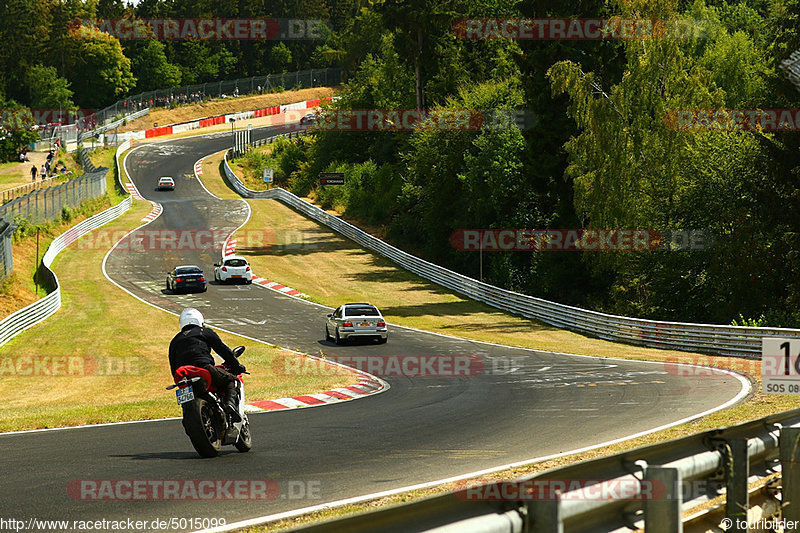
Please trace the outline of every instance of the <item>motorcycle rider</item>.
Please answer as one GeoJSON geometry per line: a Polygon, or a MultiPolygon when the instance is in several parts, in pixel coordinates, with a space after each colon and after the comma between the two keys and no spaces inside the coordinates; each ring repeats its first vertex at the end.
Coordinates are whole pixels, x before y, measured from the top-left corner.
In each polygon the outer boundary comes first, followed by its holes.
{"type": "Polygon", "coordinates": [[[186,308],[180,315],[179,323],[181,330],[172,340],[169,347],[169,362],[173,377],[178,368],[185,365],[191,365],[206,369],[210,373],[212,384],[218,391],[225,391],[224,409],[237,422],[241,420],[238,410],[236,387],[237,375],[246,371],[245,367],[239,363],[234,353],[211,328],[205,327],[203,315],[195,308],[186,308]],[[230,371],[217,367],[211,353],[212,349],[225,360],[226,366],[230,371]]]}

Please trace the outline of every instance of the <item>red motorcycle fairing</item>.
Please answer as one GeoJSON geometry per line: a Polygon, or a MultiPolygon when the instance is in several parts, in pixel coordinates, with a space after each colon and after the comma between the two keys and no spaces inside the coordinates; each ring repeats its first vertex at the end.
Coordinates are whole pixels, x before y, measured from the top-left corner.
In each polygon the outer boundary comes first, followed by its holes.
{"type": "MultiPolygon", "coordinates": [[[[200,376],[205,382],[206,391],[215,392],[215,388],[211,385],[211,375],[209,371],[205,369],[191,365],[185,365],[176,369],[174,376],[173,377],[176,384],[184,378],[189,379],[200,376]]],[[[184,384],[181,388],[186,386],[184,384]]]]}
{"type": "MultiPolygon", "coordinates": [[[[173,376],[175,384],[185,378],[190,378],[198,376],[204,379],[207,392],[216,392],[216,388],[211,383],[211,376],[209,370],[191,365],[184,365],[175,370],[175,375],[173,376]]],[[[225,370],[225,365],[214,365],[221,369],[225,370]]],[[[244,382],[240,374],[237,378],[240,382],[244,382]]]]}

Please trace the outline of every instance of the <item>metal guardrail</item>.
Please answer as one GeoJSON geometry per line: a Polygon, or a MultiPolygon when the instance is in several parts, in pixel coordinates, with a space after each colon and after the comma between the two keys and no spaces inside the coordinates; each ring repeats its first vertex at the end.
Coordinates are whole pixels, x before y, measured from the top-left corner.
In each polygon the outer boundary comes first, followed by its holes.
{"type": "Polygon", "coordinates": [[[1,279],[9,275],[13,270],[12,238],[15,227],[0,218],[0,279],[1,279]]]}
{"type": "Polygon", "coordinates": [[[59,179],[59,176],[55,175],[54,176],[26,184],[21,185],[0,191],[0,205],[4,204],[14,199],[25,195],[37,190],[51,185],[55,181],[59,179]]]}
{"type": "Polygon", "coordinates": [[[81,131],[78,123],[57,127],[36,148],[43,147],[60,138],[63,144],[76,141],[80,143],[94,135],[114,128],[126,120],[132,120],[147,113],[154,108],[199,103],[209,98],[242,96],[257,93],[267,93],[276,88],[309,88],[340,84],[342,79],[342,68],[324,68],[227,80],[154,90],[128,97],[96,112],[92,117],[94,128],[90,131],[81,131]],[[125,115],[119,119],[120,114],[125,115]]]}
{"type": "Polygon", "coordinates": [[[77,135],[77,142],[81,143],[86,139],[90,138],[93,136],[115,128],[128,122],[149,114],[150,107],[137,111],[122,118],[104,125],[99,126],[93,130],[86,131],[77,135]]]}
{"type": "Polygon", "coordinates": [[[19,217],[33,223],[50,220],[60,217],[64,207],[75,208],[85,201],[102,196],[106,191],[106,180],[105,176],[107,169],[102,168],[60,184],[35,190],[25,195],[0,205],[0,218],[13,222],[19,217]]]}
{"type": "Polygon", "coordinates": [[[55,289],[43,298],[12,314],[0,321],[0,347],[16,335],[51,316],[61,307],[61,295],[56,274],[49,268],[58,254],[69,245],[85,234],[115,219],[130,208],[132,200],[130,196],[117,205],[87,219],[78,224],[53,240],[43,257],[42,264],[46,272],[44,274],[55,289]]]}
{"type": "MultiPolygon", "coordinates": [[[[120,203],[81,222],[53,240],[42,258],[44,282],[56,288],[43,298],[13,313],[0,321],[0,347],[6,343],[15,336],[27,329],[43,321],[57,312],[61,305],[61,294],[57,276],[50,268],[57,255],[72,243],[91,231],[104,225],[120,216],[131,207],[133,199],[130,195],[120,203]]],[[[115,158],[119,161],[120,148],[131,146],[129,142],[119,146],[115,158]]],[[[117,178],[120,183],[119,168],[117,168],[117,178]]]]}
{"type": "Polygon", "coordinates": [[[699,516],[729,518],[734,525],[727,531],[747,531],[745,527],[736,527],[736,520],[745,520],[754,484],[762,499],[777,503],[761,509],[781,509],[783,520],[800,520],[800,408],[724,429],[718,429],[589,461],[585,461],[507,482],[464,482],[451,493],[299,529],[311,533],[358,533],[379,530],[386,533],[435,531],[440,533],[462,531],[560,533],[627,531],[644,527],[648,533],[677,533],[683,531],[684,522],[693,523],[699,516]],[[683,514],[700,506],[707,508],[693,516],[683,514]],[[724,503],[711,501],[720,496],[724,503]]]}
{"type": "Polygon", "coordinates": [[[259,93],[267,93],[276,88],[309,88],[339,84],[342,78],[342,68],[325,68],[258,76],[161,89],[145,92],[120,100],[96,113],[99,125],[108,124],[112,118],[122,113],[126,114],[142,111],[146,108],[161,107],[169,107],[176,105],[196,103],[208,98],[259,93]]]}
{"type": "Polygon", "coordinates": [[[331,228],[361,245],[393,261],[402,267],[426,279],[473,299],[502,310],[554,326],[613,341],[620,341],[657,348],[663,348],[738,356],[753,356],[761,354],[762,337],[800,338],[800,329],[735,326],[656,321],[618,316],[566,305],[515,292],[485,283],[424,260],[398,249],[281,188],[276,188],[265,191],[254,191],[246,188],[230,168],[226,154],[224,167],[226,176],[233,187],[240,195],[250,198],[267,198],[279,200],[308,217],[331,228]]]}

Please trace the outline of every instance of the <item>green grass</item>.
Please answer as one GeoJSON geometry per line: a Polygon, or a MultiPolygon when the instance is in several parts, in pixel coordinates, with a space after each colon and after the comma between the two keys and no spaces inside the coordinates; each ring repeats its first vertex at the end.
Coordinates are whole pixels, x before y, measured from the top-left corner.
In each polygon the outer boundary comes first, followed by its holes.
{"type": "MultiPolygon", "coordinates": [[[[452,292],[399,268],[393,263],[362,248],[325,227],[309,220],[280,203],[272,200],[247,200],[252,208],[252,218],[239,234],[239,252],[248,257],[257,275],[297,288],[319,303],[335,306],[347,301],[369,301],[377,305],[392,323],[404,325],[465,338],[536,349],[603,357],[704,364],[718,368],[729,368],[752,376],[757,385],[753,394],[739,405],[663,431],[584,453],[504,471],[485,477],[489,479],[510,479],[564,465],[719,427],[723,427],[799,407],[800,398],[787,395],[760,394],[760,362],[614,343],[581,335],[500,311],[452,292]],[[271,237],[267,246],[247,246],[248,232],[271,237]]],[[[405,493],[364,504],[323,511],[307,516],[246,530],[252,532],[283,530],[297,525],[369,510],[453,490],[453,484],[405,493]]],[[[223,197],[238,197],[225,184],[217,169],[222,158],[219,154],[206,160],[204,167],[204,184],[216,194],[223,197]]]]}
{"type": "MultiPolygon", "coordinates": [[[[176,416],[179,412],[172,396],[163,388],[171,382],[166,350],[177,329],[177,318],[132,298],[103,277],[100,265],[111,243],[97,248],[74,245],[60,254],[54,265],[62,288],[62,309],[54,316],[18,336],[0,349],[0,401],[4,405],[0,431],[4,431],[176,416]],[[22,357],[39,358],[61,356],[83,362],[79,375],[24,375],[16,371],[22,357]],[[125,371],[116,375],[97,375],[91,362],[107,358],[127,364],[125,371]],[[20,387],[25,387],[25,395],[19,394],[20,387]]],[[[352,376],[332,375],[305,376],[289,380],[276,369],[281,367],[283,358],[296,356],[273,346],[257,343],[224,333],[222,339],[230,345],[247,344],[248,391],[250,401],[314,392],[353,383],[352,376]]],[[[151,208],[149,202],[136,202],[131,210],[105,227],[103,231],[127,230],[137,226],[151,208]]]]}

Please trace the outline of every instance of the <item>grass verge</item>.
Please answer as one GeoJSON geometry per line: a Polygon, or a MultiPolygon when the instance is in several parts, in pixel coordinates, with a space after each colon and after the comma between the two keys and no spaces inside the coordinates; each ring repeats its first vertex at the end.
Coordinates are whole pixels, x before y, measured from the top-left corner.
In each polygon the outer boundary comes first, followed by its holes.
{"type": "MultiPolygon", "coordinates": [[[[62,287],[62,310],[43,323],[21,334],[0,349],[0,400],[5,406],[0,431],[5,431],[176,416],[180,414],[172,395],[163,389],[171,381],[165,348],[178,329],[175,317],[132,298],[103,277],[100,264],[111,244],[90,248],[78,244],[66,249],[56,260],[54,267],[62,287]],[[30,361],[39,361],[40,365],[31,367],[30,361]],[[24,395],[18,393],[23,385],[26,391],[24,395]]],[[[323,390],[352,383],[352,377],[339,375],[301,377],[288,381],[276,369],[284,367],[284,358],[297,356],[276,347],[251,342],[237,336],[222,333],[222,339],[230,345],[247,344],[246,363],[251,374],[248,380],[248,398],[265,399],[323,390]]],[[[103,228],[111,232],[134,228],[150,209],[150,203],[137,202],[131,210],[103,228]]]]}
{"type": "Polygon", "coordinates": [[[308,100],[332,96],[334,91],[331,87],[318,87],[308,89],[294,90],[250,96],[212,100],[201,103],[184,105],[171,109],[156,109],[144,116],[126,124],[118,129],[121,132],[140,130],[151,128],[155,122],[162,126],[177,123],[218,115],[252,110],[308,100]]]}
{"type": "MultiPolygon", "coordinates": [[[[14,270],[12,274],[0,282],[0,319],[32,303],[47,292],[41,287],[37,295],[34,275],[38,264],[36,258],[36,230],[39,229],[39,259],[42,256],[53,239],[77,223],[122,201],[128,194],[121,191],[116,181],[114,171],[114,155],[116,148],[111,147],[91,151],[91,158],[96,167],[104,166],[110,169],[106,176],[107,191],[106,196],[85,203],[79,208],[66,211],[62,218],[48,222],[19,228],[15,233],[13,244],[14,270]]],[[[79,163],[72,157],[67,157],[73,166],[79,163]]]]}

